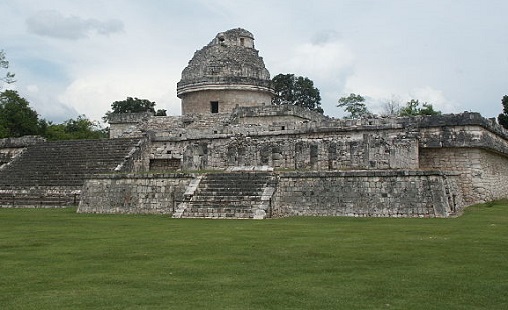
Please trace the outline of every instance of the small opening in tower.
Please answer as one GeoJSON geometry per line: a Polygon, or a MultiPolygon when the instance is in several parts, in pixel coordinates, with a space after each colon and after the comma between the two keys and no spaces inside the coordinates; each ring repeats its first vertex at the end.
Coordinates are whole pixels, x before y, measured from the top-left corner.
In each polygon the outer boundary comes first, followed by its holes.
{"type": "Polygon", "coordinates": [[[240,45],[243,46],[245,45],[244,38],[240,38],[240,45]]]}
{"type": "Polygon", "coordinates": [[[217,101],[211,101],[210,103],[211,109],[211,113],[218,113],[219,111],[219,102],[217,101]]]}

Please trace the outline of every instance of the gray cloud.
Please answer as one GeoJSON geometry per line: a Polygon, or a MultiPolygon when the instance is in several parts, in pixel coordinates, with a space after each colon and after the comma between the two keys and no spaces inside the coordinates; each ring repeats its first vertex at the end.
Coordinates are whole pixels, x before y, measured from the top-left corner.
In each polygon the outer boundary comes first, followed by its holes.
{"type": "Polygon", "coordinates": [[[325,44],[331,42],[337,41],[340,39],[342,39],[342,35],[338,32],[334,30],[326,30],[319,32],[315,33],[313,37],[312,38],[312,43],[316,45],[320,45],[325,44]]]}
{"type": "Polygon", "coordinates": [[[101,35],[107,35],[124,31],[124,26],[122,21],[113,19],[105,21],[101,21],[94,19],[85,19],[75,16],[65,17],[60,12],[53,10],[48,10],[44,11],[40,11],[26,20],[26,22],[29,32],[38,35],[51,37],[60,39],[75,40],[86,38],[92,33],[95,33],[101,35]]]}

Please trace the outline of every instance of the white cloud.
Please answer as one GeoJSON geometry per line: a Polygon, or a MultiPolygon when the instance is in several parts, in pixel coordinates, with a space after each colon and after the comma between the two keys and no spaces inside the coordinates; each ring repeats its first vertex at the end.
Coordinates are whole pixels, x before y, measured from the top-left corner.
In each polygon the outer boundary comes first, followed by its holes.
{"type": "Polygon", "coordinates": [[[111,107],[112,102],[125,99],[128,97],[135,97],[156,102],[156,109],[167,109],[169,114],[175,115],[180,113],[180,105],[178,97],[171,100],[169,88],[176,87],[176,81],[168,81],[165,75],[156,76],[152,74],[150,79],[139,79],[139,74],[135,73],[111,73],[105,73],[98,76],[92,74],[80,77],[71,83],[63,93],[58,97],[59,101],[63,102],[74,107],[79,114],[84,114],[89,118],[95,120],[100,120],[111,107]]]}
{"type": "Polygon", "coordinates": [[[409,92],[410,99],[416,99],[423,103],[425,102],[433,105],[434,108],[444,113],[461,112],[457,110],[459,108],[457,104],[451,101],[445,97],[443,91],[435,89],[429,86],[422,87],[413,89],[409,92]]]}
{"type": "Polygon", "coordinates": [[[508,29],[507,19],[501,17],[508,7],[506,1],[488,1],[479,5],[473,1],[456,4],[434,0],[422,1],[417,6],[393,0],[356,2],[352,1],[273,1],[259,0],[254,7],[250,1],[223,0],[161,1],[108,0],[72,1],[0,0],[0,37],[17,79],[16,88],[44,115],[55,121],[60,120],[65,109],[70,113],[67,118],[95,109],[94,117],[101,117],[113,101],[136,95],[157,102],[157,107],[166,109],[173,114],[179,110],[179,100],[176,96],[176,82],[194,51],[207,44],[217,32],[241,26],[254,34],[257,48],[271,74],[292,73],[310,78],[320,90],[325,113],[334,116],[342,111],[336,107],[338,97],[354,92],[366,96],[374,109],[393,94],[399,96],[404,102],[412,97],[431,103],[444,112],[479,111],[488,116],[497,115],[501,111],[500,98],[506,94],[508,61],[506,57],[508,29]]]}
{"type": "Polygon", "coordinates": [[[31,84],[29,85],[27,85],[26,88],[29,93],[36,94],[39,92],[39,87],[37,85],[31,84]]]}
{"type": "Polygon", "coordinates": [[[83,19],[77,16],[71,16],[65,17],[60,12],[53,10],[46,10],[42,11],[39,11],[34,15],[28,18],[26,22],[29,32],[33,33],[37,35],[51,37],[61,39],[75,40],[85,38],[87,38],[90,33],[96,33],[100,35],[108,35],[114,33],[122,32],[124,28],[123,22],[116,19],[112,19],[105,21],[100,21],[96,19],[83,19]]]}
{"type": "Polygon", "coordinates": [[[352,74],[356,58],[350,47],[344,42],[339,39],[339,35],[333,31],[324,31],[316,34],[310,42],[303,43],[295,47],[292,51],[288,51],[288,56],[287,60],[279,62],[276,66],[276,72],[285,73],[292,73],[298,76],[304,76],[314,81],[314,84],[320,91],[322,99],[322,106],[326,114],[333,115],[337,112],[336,104],[339,97],[339,93],[346,83],[348,77],[352,74]]]}

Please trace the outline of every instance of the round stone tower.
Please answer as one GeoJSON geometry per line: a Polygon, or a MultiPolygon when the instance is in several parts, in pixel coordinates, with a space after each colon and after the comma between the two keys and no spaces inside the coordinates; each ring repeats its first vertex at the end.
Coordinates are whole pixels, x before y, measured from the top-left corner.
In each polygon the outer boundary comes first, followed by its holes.
{"type": "Polygon", "coordinates": [[[251,32],[244,29],[238,28],[219,33],[208,45],[196,52],[186,68],[182,72],[182,77],[177,86],[177,95],[181,100],[182,114],[205,114],[230,112],[237,106],[251,106],[270,105],[273,94],[269,72],[265,67],[263,60],[254,47],[254,38],[251,32]]]}

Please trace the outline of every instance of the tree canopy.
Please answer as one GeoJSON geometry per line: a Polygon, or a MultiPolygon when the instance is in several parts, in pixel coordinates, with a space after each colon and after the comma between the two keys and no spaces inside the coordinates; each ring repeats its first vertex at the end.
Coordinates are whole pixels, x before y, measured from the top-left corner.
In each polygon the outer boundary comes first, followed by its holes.
{"type": "Polygon", "coordinates": [[[19,96],[18,92],[13,90],[6,90],[0,93],[0,138],[13,137],[20,137],[26,135],[35,135],[40,134],[38,113],[30,107],[27,100],[19,96]]]}
{"type": "Polygon", "coordinates": [[[112,109],[112,113],[130,113],[147,112],[151,112],[155,113],[155,102],[152,102],[146,99],[142,99],[127,97],[127,99],[119,101],[116,101],[111,104],[112,109]]]}
{"type": "MultiPolygon", "coordinates": [[[[382,115],[387,116],[405,116],[432,115],[441,115],[441,111],[435,110],[432,104],[426,103],[422,103],[417,99],[412,99],[406,103],[406,105],[401,107],[398,100],[392,99],[385,103],[382,115]]],[[[339,102],[338,107],[342,107],[345,111],[349,113],[345,118],[353,118],[353,119],[372,116],[365,103],[365,98],[358,94],[351,93],[349,96],[341,97],[338,102],[339,102]]]]}
{"type": "Polygon", "coordinates": [[[151,101],[147,99],[141,99],[134,97],[128,97],[124,100],[118,101],[114,101],[111,105],[112,111],[108,111],[103,118],[104,121],[107,122],[111,114],[132,113],[151,112],[158,116],[166,116],[166,110],[162,109],[155,111],[155,107],[156,103],[151,101]]]}
{"type": "Polygon", "coordinates": [[[40,118],[37,112],[31,108],[28,101],[20,96],[17,91],[11,90],[6,90],[0,93],[0,138],[20,137],[27,135],[39,135],[44,137],[49,140],[61,140],[94,139],[107,138],[108,134],[107,129],[102,129],[98,123],[87,119],[85,115],[81,115],[74,119],[70,119],[60,124],[54,124],[45,120],[40,118]]]}
{"type": "Polygon", "coordinates": [[[358,94],[351,93],[349,96],[339,98],[337,107],[341,107],[350,114],[345,117],[355,119],[371,115],[371,114],[366,106],[364,97],[358,94]]]}
{"type": "Polygon", "coordinates": [[[293,74],[278,74],[272,78],[272,84],[274,89],[275,95],[272,100],[272,104],[277,105],[287,104],[300,106],[316,112],[322,113],[324,112],[320,105],[321,105],[321,99],[319,90],[314,85],[313,81],[306,77],[299,76],[297,77],[293,74]]]}
{"type": "Polygon", "coordinates": [[[407,102],[405,106],[401,108],[399,112],[399,116],[408,116],[429,115],[440,115],[442,111],[434,110],[434,109],[432,105],[427,103],[420,104],[419,100],[411,99],[411,100],[407,102]]]}
{"type": "Polygon", "coordinates": [[[49,140],[69,140],[92,139],[100,139],[107,138],[109,135],[107,129],[102,129],[98,123],[90,120],[84,115],[80,115],[75,119],[70,119],[60,124],[54,124],[43,120],[41,123],[42,135],[49,140]]]}
{"type": "Polygon", "coordinates": [[[501,101],[503,108],[503,113],[499,114],[498,119],[499,124],[503,126],[504,128],[508,129],[508,95],[504,95],[501,101]]]}

